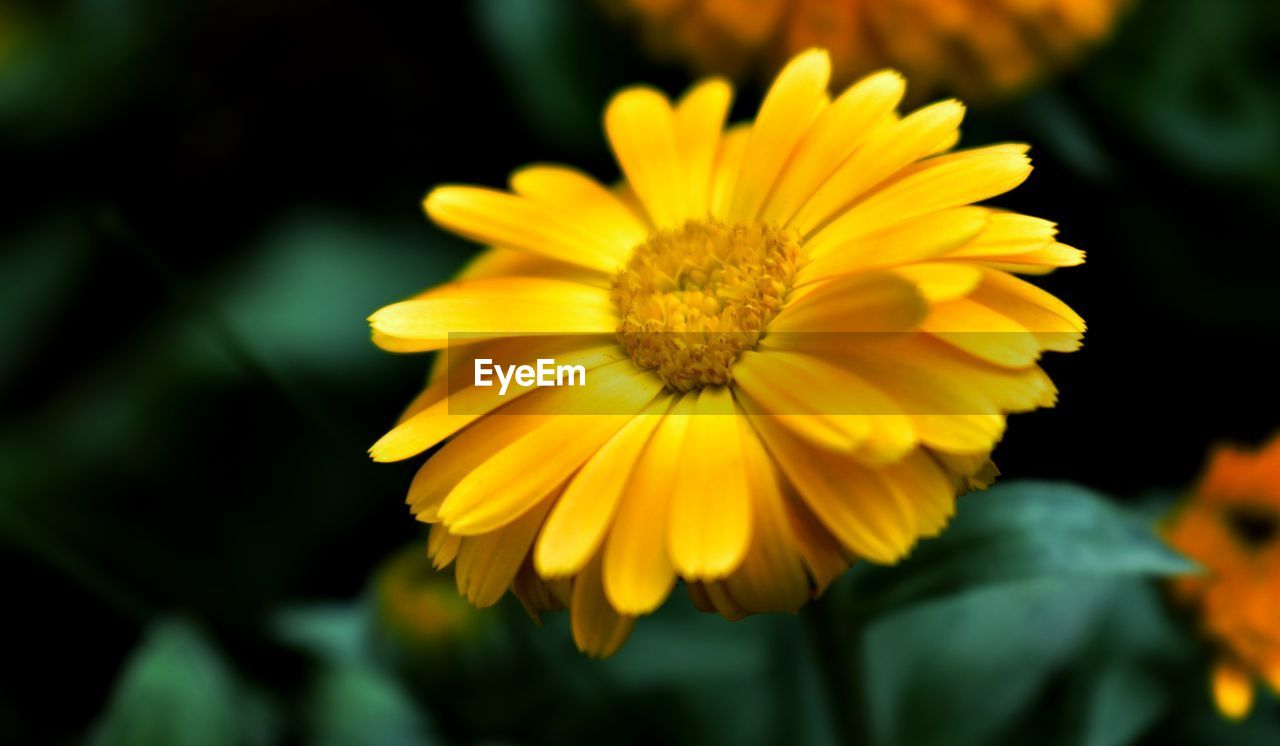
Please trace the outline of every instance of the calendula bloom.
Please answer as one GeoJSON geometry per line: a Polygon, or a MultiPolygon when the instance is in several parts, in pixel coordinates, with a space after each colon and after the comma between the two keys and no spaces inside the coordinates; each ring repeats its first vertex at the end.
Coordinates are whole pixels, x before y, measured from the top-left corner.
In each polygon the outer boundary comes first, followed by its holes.
{"type": "Polygon", "coordinates": [[[901,69],[919,92],[943,88],[973,99],[1016,89],[1075,58],[1082,50],[1107,36],[1127,0],[609,0],[619,14],[637,19],[647,42],[660,56],[683,58],[701,71],[739,76],[757,70],[769,71],[792,54],[811,46],[824,46],[832,51],[835,79],[844,83],[883,65],[901,69]]]}
{"type": "Polygon", "coordinates": [[[813,49],[796,57],[778,76],[753,123],[724,128],[732,90],[722,79],[703,81],[674,103],[650,87],[624,89],[607,104],[604,127],[624,177],[613,189],[570,167],[537,164],[513,172],[510,192],[472,186],[439,186],[424,200],[428,216],[447,229],[490,247],[454,281],[372,315],[375,342],[392,351],[446,350],[428,387],[370,452],[377,461],[409,458],[447,440],[426,462],[410,487],[408,501],[419,520],[432,524],[428,549],[440,567],[455,561],[459,591],[479,606],[495,603],[510,586],[531,613],[568,606],[576,644],[592,655],[609,655],[626,639],[635,618],[656,610],[681,578],[699,606],[735,618],[752,612],[795,611],[859,558],[894,564],[922,537],[937,534],[952,515],[956,493],[991,479],[990,452],[1004,431],[1006,413],[1053,405],[1057,392],[1037,362],[1044,350],[1074,351],[1085,325],[1064,303],[1016,276],[1081,263],[1082,253],[1057,242],[1053,223],[974,204],[1017,187],[1032,171],[1024,145],[1002,145],[951,152],[965,108],[950,100],[898,116],[905,81],[895,72],[878,72],[831,98],[829,55],[813,49]],[[519,385],[503,396],[468,379],[472,362],[499,359],[581,365],[589,387],[519,385]]]}
{"type": "Polygon", "coordinates": [[[1252,708],[1255,678],[1259,677],[1275,692],[1280,693],[1280,435],[1257,452],[1222,446],[1213,453],[1205,473],[1192,495],[1176,511],[1165,530],[1172,544],[1203,567],[1204,573],[1175,579],[1173,586],[1175,596],[1198,611],[1201,628],[1219,650],[1211,677],[1212,692],[1220,712],[1233,719],[1244,718],[1252,708]]]}
{"type": "Polygon", "coordinates": [[[478,613],[457,595],[447,577],[434,568],[422,544],[413,544],[400,550],[378,568],[373,583],[373,601],[379,628],[389,633],[398,644],[415,651],[441,650],[456,647],[459,641],[476,637],[488,627],[478,613]]]}

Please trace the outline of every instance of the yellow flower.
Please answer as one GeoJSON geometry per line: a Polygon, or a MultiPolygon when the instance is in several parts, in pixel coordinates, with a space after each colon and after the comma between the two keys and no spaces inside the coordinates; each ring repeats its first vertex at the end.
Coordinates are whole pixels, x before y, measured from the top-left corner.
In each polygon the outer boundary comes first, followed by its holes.
{"type": "Polygon", "coordinates": [[[1082,253],[1057,242],[1053,223],[973,204],[1016,188],[1032,171],[1023,145],[1002,145],[952,152],[964,108],[948,100],[899,117],[904,81],[896,72],[878,72],[831,99],[829,55],[811,49],[784,67],[752,124],[723,127],[732,92],[723,80],[702,81],[675,103],[649,87],[623,89],[609,104],[603,122],[624,179],[612,190],[573,168],[540,164],[515,171],[509,192],[469,186],[438,186],[424,202],[437,224],[490,247],[455,281],[372,315],[375,342],[391,351],[447,350],[429,386],[370,452],[377,461],[404,460],[449,439],[425,464],[411,485],[408,501],[419,520],[432,524],[429,549],[440,567],[456,560],[459,591],[480,607],[494,603],[510,586],[532,613],[568,606],[578,647],[593,655],[609,655],[626,639],[635,618],[658,609],[680,578],[700,607],[733,618],[752,612],[795,611],[859,558],[894,564],[922,537],[937,534],[952,514],[956,493],[993,477],[989,454],[1003,432],[1006,413],[1053,405],[1057,392],[1037,362],[1043,350],[1076,350],[1085,325],[1064,303],[1011,273],[1040,274],[1082,262],[1082,253]],[[591,389],[525,387],[501,397],[450,373],[481,357],[527,360],[545,357],[586,367],[591,389]]]}
{"type": "Polygon", "coordinates": [[[701,71],[739,75],[758,70],[772,71],[780,61],[812,45],[830,49],[837,82],[845,82],[883,65],[902,69],[919,93],[943,88],[973,99],[1019,88],[1046,72],[1070,61],[1084,48],[1108,35],[1127,0],[608,0],[616,12],[638,19],[649,45],[660,55],[685,59],[701,71]]]}
{"type": "Polygon", "coordinates": [[[1174,514],[1165,530],[1172,544],[1204,567],[1204,574],[1178,578],[1172,583],[1175,596],[1198,610],[1203,631],[1220,649],[1210,682],[1219,711],[1231,719],[1245,718],[1253,703],[1253,679],[1259,675],[1275,692],[1280,693],[1280,435],[1269,444],[1256,452],[1227,447],[1216,449],[1196,490],[1174,514]]]}
{"type": "Polygon", "coordinates": [[[381,629],[385,629],[399,644],[416,651],[444,650],[457,647],[460,640],[475,638],[486,629],[485,620],[478,618],[479,614],[455,594],[445,576],[434,567],[423,544],[415,543],[398,551],[377,569],[373,587],[376,615],[381,629]]]}

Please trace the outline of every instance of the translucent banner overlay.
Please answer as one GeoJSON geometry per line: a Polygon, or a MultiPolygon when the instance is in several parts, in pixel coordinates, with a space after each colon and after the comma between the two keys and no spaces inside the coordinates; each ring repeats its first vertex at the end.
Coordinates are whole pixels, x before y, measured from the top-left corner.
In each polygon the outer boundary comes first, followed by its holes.
{"type": "Polygon", "coordinates": [[[504,336],[498,333],[453,334],[442,354],[448,394],[447,412],[454,415],[604,415],[635,414],[664,394],[731,384],[740,407],[751,413],[789,415],[987,415],[1052,405],[1057,395],[1052,383],[1036,364],[1043,350],[1068,349],[1079,343],[1079,336],[1062,332],[853,332],[688,333],[643,332],[621,339],[616,335],[555,334],[504,336]]]}

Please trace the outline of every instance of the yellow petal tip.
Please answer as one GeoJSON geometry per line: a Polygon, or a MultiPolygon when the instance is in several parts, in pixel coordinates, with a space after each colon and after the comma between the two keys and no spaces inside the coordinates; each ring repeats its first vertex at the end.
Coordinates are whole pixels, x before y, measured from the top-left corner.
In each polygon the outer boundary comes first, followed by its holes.
{"type": "Polygon", "coordinates": [[[1219,662],[1212,671],[1212,690],[1215,704],[1223,716],[1234,721],[1242,720],[1248,715],[1253,703],[1253,684],[1250,674],[1232,662],[1219,662]]]}

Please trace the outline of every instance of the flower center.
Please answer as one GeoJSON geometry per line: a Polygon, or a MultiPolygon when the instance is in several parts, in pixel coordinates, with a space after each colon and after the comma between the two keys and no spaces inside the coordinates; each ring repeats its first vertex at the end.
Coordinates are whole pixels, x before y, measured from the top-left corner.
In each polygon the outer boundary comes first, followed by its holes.
{"type": "Polygon", "coordinates": [[[756,345],[769,321],[779,312],[790,290],[800,256],[798,237],[793,231],[761,223],[730,225],[710,219],[689,221],[678,229],[658,231],[636,249],[626,266],[614,279],[611,297],[623,317],[617,331],[618,340],[638,366],[654,370],[671,389],[683,391],[730,382],[732,365],[740,353],[756,345]]]}

